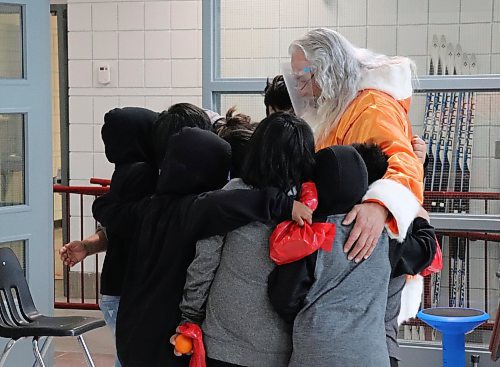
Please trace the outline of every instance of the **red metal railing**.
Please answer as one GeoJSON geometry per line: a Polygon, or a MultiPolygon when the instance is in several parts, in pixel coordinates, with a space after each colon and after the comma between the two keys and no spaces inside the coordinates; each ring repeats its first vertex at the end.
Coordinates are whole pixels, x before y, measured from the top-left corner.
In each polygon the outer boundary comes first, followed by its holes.
{"type": "MultiPolygon", "coordinates": [[[[71,231],[70,218],[71,220],[71,195],[78,196],[79,206],[79,214],[73,216],[78,218],[80,229],[78,239],[82,240],[85,236],[85,216],[84,197],[89,196],[97,197],[109,191],[109,187],[105,186],[73,186],[53,185],[53,193],[62,195],[63,203],[63,226],[64,226],[61,246],[75,239],[71,231]]],[[[63,265],[63,284],[65,301],[58,300],[57,291],[55,291],[56,298],[54,304],[54,308],[79,309],[98,309],[99,291],[99,254],[96,254],[94,259],[95,263],[95,268],[93,273],[95,274],[95,298],[91,301],[85,296],[86,285],[85,274],[85,265],[83,261],[76,267],[79,271],[79,283],[80,293],[79,297],[73,295],[71,291],[72,287],[69,267],[63,265]]],[[[91,181],[98,181],[99,184],[109,182],[109,180],[96,179],[91,181]]],[[[58,269],[54,269],[55,273],[58,274],[58,269]]],[[[56,252],[55,256],[59,256],[56,252]]]]}

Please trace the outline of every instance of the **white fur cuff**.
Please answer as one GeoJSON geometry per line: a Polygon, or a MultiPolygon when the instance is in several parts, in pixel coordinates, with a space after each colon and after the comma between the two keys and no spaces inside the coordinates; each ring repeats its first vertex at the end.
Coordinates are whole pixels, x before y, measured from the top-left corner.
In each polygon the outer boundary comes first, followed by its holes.
{"type": "Polygon", "coordinates": [[[381,202],[388,209],[395,219],[398,227],[398,233],[393,233],[388,229],[389,237],[397,239],[400,243],[405,239],[408,229],[419,211],[420,205],[412,192],[400,183],[390,179],[380,179],[371,184],[367,192],[363,198],[363,201],[370,200],[375,200],[381,202]]]}
{"type": "Polygon", "coordinates": [[[406,283],[403,289],[401,296],[401,307],[399,315],[397,320],[399,325],[411,318],[415,317],[419,310],[420,305],[423,291],[423,277],[419,275],[414,276],[416,277],[407,278],[406,283]]]}

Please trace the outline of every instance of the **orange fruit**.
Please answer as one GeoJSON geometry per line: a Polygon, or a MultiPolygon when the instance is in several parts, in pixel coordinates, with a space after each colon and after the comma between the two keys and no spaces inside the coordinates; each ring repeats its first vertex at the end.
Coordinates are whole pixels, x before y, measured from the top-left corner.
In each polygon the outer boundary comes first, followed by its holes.
{"type": "Polygon", "coordinates": [[[192,351],[193,346],[192,339],[189,337],[179,334],[175,339],[175,349],[177,352],[182,354],[186,354],[192,351]]]}

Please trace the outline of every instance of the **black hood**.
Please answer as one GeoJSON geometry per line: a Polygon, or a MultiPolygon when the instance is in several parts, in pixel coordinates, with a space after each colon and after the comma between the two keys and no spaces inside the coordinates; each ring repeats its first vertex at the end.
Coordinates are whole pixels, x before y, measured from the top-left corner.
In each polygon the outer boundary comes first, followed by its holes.
{"type": "Polygon", "coordinates": [[[135,162],[154,162],[154,155],[151,140],[151,132],[154,121],[158,118],[158,113],[147,109],[136,107],[127,107],[123,108],[115,108],[104,115],[104,124],[101,131],[101,135],[105,146],[105,153],[109,162],[117,164],[127,164],[135,162]]]}
{"type": "Polygon", "coordinates": [[[362,158],[352,146],[332,146],[318,151],[315,156],[316,162],[314,177],[318,192],[318,207],[315,214],[320,215],[328,215],[346,213],[356,204],[360,202],[368,187],[368,173],[364,162],[362,158]]]}
{"type": "Polygon", "coordinates": [[[136,163],[116,165],[115,169],[112,176],[111,185],[111,191],[118,195],[119,198],[126,200],[137,200],[154,193],[158,177],[158,169],[150,164],[145,162],[134,162],[136,163]]]}
{"type": "Polygon", "coordinates": [[[231,159],[231,148],[229,144],[212,132],[195,128],[183,128],[180,133],[176,134],[169,139],[165,157],[162,165],[156,193],[161,194],[196,194],[222,188],[227,181],[231,159]]]}

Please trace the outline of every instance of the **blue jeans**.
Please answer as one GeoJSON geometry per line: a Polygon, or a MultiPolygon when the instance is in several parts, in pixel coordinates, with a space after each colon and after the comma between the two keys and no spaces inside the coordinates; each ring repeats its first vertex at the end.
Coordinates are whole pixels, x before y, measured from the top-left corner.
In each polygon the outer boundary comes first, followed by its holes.
{"type": "MultiPolygon", "coordinates": [[[[119,305],[120,297],[118,296],[105,295],[101,295],[101,298],[99,304],[102,312],[104,316],[104,319],[107,325],[112,331],[115,337],[116,325],[116,319],[119,305]]],[[[122,367],[117,357],[115,359],[115,367],[122,367]]]]}

